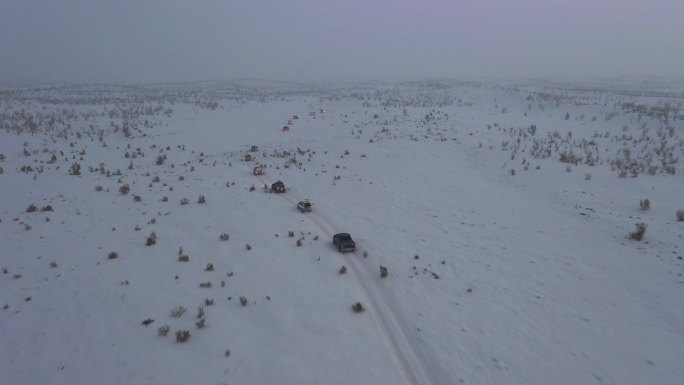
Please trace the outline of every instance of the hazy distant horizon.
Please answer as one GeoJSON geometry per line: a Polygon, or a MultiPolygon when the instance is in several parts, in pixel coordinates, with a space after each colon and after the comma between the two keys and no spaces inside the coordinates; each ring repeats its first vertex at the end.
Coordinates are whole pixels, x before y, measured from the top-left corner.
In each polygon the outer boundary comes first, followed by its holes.
{"type": "Polygon", "coordinates": [[[442,78],[471,80],[480,79],[541,79],[644,78],[684,79],[684,2],[668,0],[647,3],[635,0],[511,1],[388,0],[331,2],[311,0],[276,1],[162,0],[108,2],[104,0],[9,0],[4,2],[0,19],[0,84],[139,84],[256,78],[300,82],[376,79],[382,80],[442,78]]]}

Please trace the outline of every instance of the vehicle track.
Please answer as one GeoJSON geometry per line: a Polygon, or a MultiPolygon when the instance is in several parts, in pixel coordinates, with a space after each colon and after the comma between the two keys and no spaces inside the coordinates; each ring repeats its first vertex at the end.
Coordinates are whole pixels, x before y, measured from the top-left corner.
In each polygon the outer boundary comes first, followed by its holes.
{"type": "MultiPolygon", "coordinates": [[[[374,278],[370,271],[370,266],[358,257],[356,252],[342,254],[352,270],[354,279],[363,290],[368,300],[367,310],[370,314],[406,384],[421,385],[430,385],[434,383],[426,369],[422,355],[412,339],[407,335],[405,326],[385,294],[382,287],[377,283],[378,278],[374,278]]],[[[338,232],[339,227],[324,217],[319,208],[314,212],[307,213],[305,217],[314,224],[330,239],[338,232]]],[[[277,195],[295,207],[297,200],[286,193],[277,195]]],[[[262,175],[254,175],[262,184],[270,186],[269,181],[262,175]]],[[[245,168],[251,173],[248,166],[244,163],[245,168]]]]}

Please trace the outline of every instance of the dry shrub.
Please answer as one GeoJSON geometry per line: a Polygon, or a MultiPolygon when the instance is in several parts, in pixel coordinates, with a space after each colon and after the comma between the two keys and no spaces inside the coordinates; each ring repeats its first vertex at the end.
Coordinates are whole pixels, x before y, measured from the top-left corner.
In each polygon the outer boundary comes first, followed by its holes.
{"type": "Polygon", "coordinates": [[[166,336],[170,330],[170,326],[166,324],[158,328],[158,332],[159,336],[166,336]]]}
{"type": "Polygon", "coordinates": [[[180,330],[176,332],[176,340],[178,343],[182,343],[187,341],[191,336],[191,334],[189,330],[180,330]]]}
{"type": "Polygon", "coordinates": [[[684,221],[684,210],[677,210],[676,215],[677,220],[681,222],[684,221]]]}
{"type": "Polygon", "coordinates": [[[113,251],[108,254],[108,259],[114,259],[118,258],[118,254],[115,252],[113,251]]]}
{"type": "Polygon", "coordinates": [[[382,278],[386,278],[388,275],[388,271],[387,267],[380,265],[380,274],[382,278]]]}
{"type": "Polygon", "coordinates": [[[341,266],[338,272],[341,276],[341,274],[345,274],[347,271],[347,267],[343,265],[344,266],[341,266]]]}
{"type": "Polygon", "coordinates": [[[637,223],[636,226],[636,230],[633,232],[629,234],[629,238],[633,240],[641,241],[642,240],[646,230],[646,224],[642,223],[637,223]]]}
{"type": "Polygon", "coordinates": [[[130,186],[127,184],[123,184],[125,185],[120,186],[119,191],[122,195],[125,195],[129,193],[130,191],[130,186]]]}
{"type": "Polygon", "coordinates": [[[187,255],[182,255],[178,256],[178,261],[181,262],[188,262],[189,260],[189,256],[187,255]]]}
{"type": "Polygon", "coordinates": [[[352,310],[357,313],[360,313],[365,311],[365,309],[361,303],[359,302],[356,303],[352,305],[352,310]]]}
{"type": "Polygon", "coordinates": [[[243,296],[240,296],[239,299],[242,306],[246,306],[248,302],[247,298],[243,296]]]}
{"type": "Polygon", "coordinates": [[[220,233],[219,239],[222,241],[228,241],[229,239],[229,234],[227,233],[222,233],[221,235],[220,233]]]}
{"type": "Polygon", "coordinates": [[[646,200],[640,200],[639,204],[642,211],[643,210],[649,210],[650,208],[650,203],[649,199],[644,199],[646,200]]]}

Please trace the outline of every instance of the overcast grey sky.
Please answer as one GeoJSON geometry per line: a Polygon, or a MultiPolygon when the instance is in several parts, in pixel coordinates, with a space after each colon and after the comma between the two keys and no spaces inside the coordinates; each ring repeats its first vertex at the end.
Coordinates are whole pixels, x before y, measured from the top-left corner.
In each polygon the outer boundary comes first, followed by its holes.
{"type": "Polygon", "coordinates": [[[640,76],[684,77],[684,0],[285,0],[0,0],[0,82],[100,82],[127,83],[231,79],[251,77],[279,80],[400,79],[435,77],[467,78],[480,77],[585,77],[629,75],[640,76]]]}

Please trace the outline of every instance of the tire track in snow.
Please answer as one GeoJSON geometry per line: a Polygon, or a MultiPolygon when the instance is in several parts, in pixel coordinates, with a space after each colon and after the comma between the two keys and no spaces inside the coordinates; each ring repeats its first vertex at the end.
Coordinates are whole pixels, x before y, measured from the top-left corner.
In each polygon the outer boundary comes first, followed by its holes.
{"type": "MultiPolygon", "coordinates": [[[[433,383],[425,367],[422,355],[416,345],[406,333],[404,325],[380,286],[373,283],[373,279],[368,267],[358,257],[356,252],[342,254],[354,273],[354,278],[363,290],[369,302],[368,311],[381,335],[389,352],[398,368],[406,384],[421,385],[432,385],[433,383]]],[[[307,213],[305,217],[319,228],[330,240],[339,227],[320,214],[320,209],[315,211],[307,213]]],[[[295,207],[298,201],[286,193],[277,195],[295,207]]],[[[270,186],[270,184],[263,175],[254,175],[263,185],[270,186]]],[[[252,173],[244,162],[244,167],[252,173]]]]}

